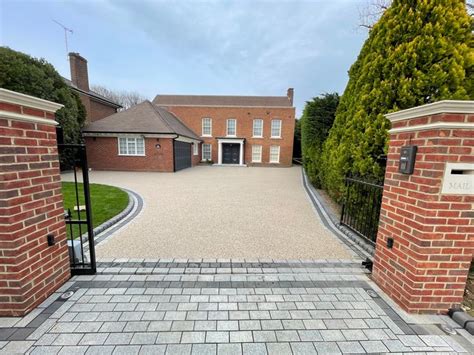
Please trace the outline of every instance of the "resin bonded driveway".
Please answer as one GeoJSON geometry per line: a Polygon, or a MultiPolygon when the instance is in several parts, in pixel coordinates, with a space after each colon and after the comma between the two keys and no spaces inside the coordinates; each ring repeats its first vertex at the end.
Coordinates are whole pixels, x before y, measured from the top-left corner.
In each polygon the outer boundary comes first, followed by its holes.
{"type": "Polygon", "coordinates": [[[302,182],[302,172],[300,167],[286,168],[255,168],[198,166],[175,173],[148,173],[91,171],[90,176],[91,183],[101,183],[127,188],[140,194],[144,201],[143,211],[133,221],[97,247],[98,257],[154,258],[159,257],[204,258],[244,258],[331,259],[349,259],[354,255],[324,226],[306,194],[302,182]]]}

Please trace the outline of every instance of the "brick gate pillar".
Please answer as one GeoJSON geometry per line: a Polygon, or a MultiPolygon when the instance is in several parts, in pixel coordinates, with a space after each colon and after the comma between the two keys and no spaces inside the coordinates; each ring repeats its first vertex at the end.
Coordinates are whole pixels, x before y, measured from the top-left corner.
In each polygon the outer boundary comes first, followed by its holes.
{"type": "Polygon", "coordinates": [[[55,127],[54,114],[62,105],[0,88],[0,316],[21,316],[29,312],[63,284],[70,276],[69,259],[67,245],[55,127]],[[48,244],[48,236],[55,239],[48,244]]]}
{"type": "Polygon", "coordinates": [[[474,101],[442,101],[385,115],[392,123],[381,213],[373,269],[373,277],[376,283],[395,301],[407,311],[417,313],[445,313],[450,307],[461,303],[474,248],[474,101]],[[417,150],[413,173],[409,174],[399,172],[402,147],[417,146],[417,150]]]}

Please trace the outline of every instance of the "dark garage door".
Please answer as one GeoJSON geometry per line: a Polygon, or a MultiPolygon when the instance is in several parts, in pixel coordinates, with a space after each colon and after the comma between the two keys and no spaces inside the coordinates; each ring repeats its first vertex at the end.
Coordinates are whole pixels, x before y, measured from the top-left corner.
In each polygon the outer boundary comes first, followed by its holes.
{"type": "Polygon", "coordinates": [[[182,142],[178,141],[174,141],[174,163],[175,171],[179,171],[180,170],[191,167],[192,163],[191,162],[191,144],[189,143],[182,142]]]}

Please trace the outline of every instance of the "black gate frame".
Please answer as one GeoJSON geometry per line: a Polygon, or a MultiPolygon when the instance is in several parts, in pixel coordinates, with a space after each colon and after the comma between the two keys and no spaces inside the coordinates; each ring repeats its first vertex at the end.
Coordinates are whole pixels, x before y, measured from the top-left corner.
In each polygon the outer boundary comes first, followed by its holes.
{"type": "Polygon", "coordinates": [[[378,183],[351,177],[345,177],[346,194],[341,213],[340,224],[345,226],[367,241],[370,245],[375,246],[378,230],[378,225],[382,201],[383,191],[383,185],[378,183]]]}
{"type": "Polygon", "coordinates": [[[72,170],[74,178],[76,204],[78,208],[76,220],[73,216],[69,208],[65,213],[65,218],[66,226],[70,231],[71,248],[68,246],[70,257],[71,275],[91,275],[96,273],[96,263],[95,246],[93,229],[88,168],[86,149],[85,145],[81,144],[58,144],[58,148],[61,165],[61,169],[72,170]],[[79,195],[77,166],[82,169],[82,179],[86,219],[82,219],[79,207],[79,195]],[[73,230],[74,225],[79,225],[79,231],[80,255],[76,256],[74,245],[75,238],[73,230]],[[82,230],[82,225],[86,226],[87,237],[85,242],[82,230]],[[89,261],[85,255],[88,250],[89,256],[89,261]],[[87,241],[89,246],[83,246],[87,241]]]}

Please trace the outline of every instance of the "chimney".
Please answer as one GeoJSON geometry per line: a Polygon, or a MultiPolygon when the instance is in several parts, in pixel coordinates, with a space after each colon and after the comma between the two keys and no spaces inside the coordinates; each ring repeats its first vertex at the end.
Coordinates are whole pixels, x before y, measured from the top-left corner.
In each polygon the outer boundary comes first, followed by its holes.
{"type": "Polygon", "coordinates": [[[287,96],[291,104],[292,106],[293,104],[294,92],[294,88],[288,88],[287,92],[287,96]]]}
{"type": "Polygon", "coordinates": [[[71,52],[69,55],[71,78],[72,83],[78,88],[84,91],[88,92],[89,90],[88,72],[87,65],[87,60],[78,53],[71,52]]]}

